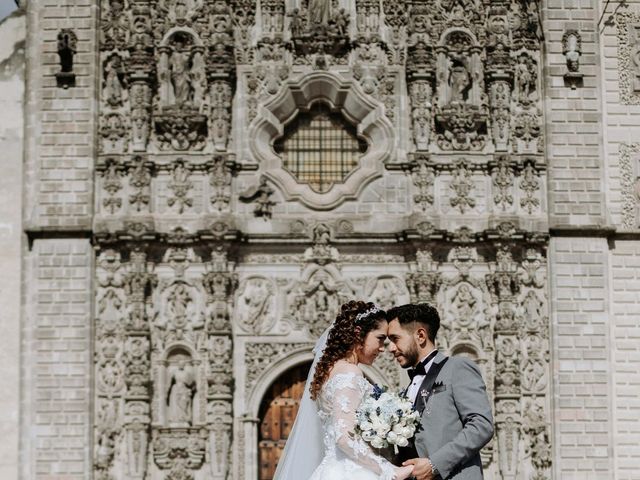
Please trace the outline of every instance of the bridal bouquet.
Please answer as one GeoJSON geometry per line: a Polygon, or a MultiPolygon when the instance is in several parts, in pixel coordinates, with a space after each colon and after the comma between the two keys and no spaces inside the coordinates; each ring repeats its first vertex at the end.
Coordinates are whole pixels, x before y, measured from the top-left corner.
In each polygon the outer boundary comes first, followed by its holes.
{"type": "Polygon", "coordinates": [[[379,449],[393,445],[395,451],[399,447],[407,446],[410,440],[414,435],[420,419],[420,414],[414,410],[411,401],[405,397],[397,393],[388,392],[378,386],[374,386],[372,393],[365,398],[356,412],[356,418],[355,433],[374,448],[379,449]]]}

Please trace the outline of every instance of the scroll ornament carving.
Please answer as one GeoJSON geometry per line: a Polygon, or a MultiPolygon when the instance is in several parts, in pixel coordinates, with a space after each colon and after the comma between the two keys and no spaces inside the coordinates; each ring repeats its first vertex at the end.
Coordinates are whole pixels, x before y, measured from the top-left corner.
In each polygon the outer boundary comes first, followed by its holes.
{"type": "Polygon", "coordinates": [[[404,64],[406,60],[406,45],[407,41],[406,26],[408,22],[408,5],[403,2],[400,3],[387,0],[383,0],[382,4],[386,26],[388,27],[390,34],[389,51],[388,58],[390,63],[400,65],[404,64]]]}
{"type": "MultiPolygon", "coordinates": [[[[248,82],[252,97],[266,97],[274,95],[279,91],[283,83],[290,76],[289,57],[285,51],[284,45],[281,39],[263,40],[260,45],[257,51],[257,59],[255,73],[248,82]]],[[[249,120],[253,120],[253,115],[249,120]]]]}
{"type": "Polygon", "coordinates": [[[331,262],[335,262],[339,260],[339,253],[337,249],[331,245],[331,230],[327,224],[319,223],[312,229],[312,237],[313,245],[309,248],[305,250],[304,257],[305,261],[315,263],[319,265],[325,265],[331,262]]]}
{"type": "Polygon", "coordinates": [[[193,198],[189,197],[189,192],[193,187],[193,183],[189,180],[190,172],[188,167],[184,162],[178,161],[174,166],[168,186],[174,196],[167,197],[167,204],[171,207],[175,207],[176,211],[180,214],[184,213],[185,209],[193,206],[193,198]]]}
{"type": "Polygon", "coordinates": [[[417,80],[412,82],[409,88],[409,94],[411,105],[411,112],[414,142],[417,150],[428,150],[432,126],[431,117],[431,106],[432,88],[430,83],[426,80],[417,80]]]}
{"type": "Polygon", "coordinates": [[[231,188],[232,174],[231,169],[227,164],[225,157],[221,156],[215,156],[209,171],[210,177],[209,183],[211,187],[211,193],[210,200],[212,208],[215,212],[225,212],[229,210],[229,205],[231,193],[231,188]]]}
{"type": "Polygon", "coordinates": [[[358,80],[365,93],[369,95],[382,94],[380,86],[386,74],[386,57],[380,47],[376,44],[362,43],[355,51],[353,57],[354,58],[352,68],[354,77],[358,80]]]}
{"type": "Polygon", "coordinates": [[[497,164],[493,170],[492,175],[492,181],[494,190],[493,201],[502,211],[505,211],[512,206],[514,201],[513,194],[513,188],[515,177],[514,171],[510,164],[508,156],[503,156],[498,159],[497,164]]]}
{"type": "Polygon", "coordinates": [[[143,157],[136,157],[128,166],[129,183],[130,187],[129,204],[133,207],[136,212],[148,211],[150,200],[151,172],[150,167],[143,157]]]}
{"type": "Polygon", "coordinates": [[[236,39],[234,51],[235,59],[238,64],[250,64],[253,59],[253,49],[251,45],[250,32],[255,23],[256,5],[258,4],[252,0],[234,0],[232,3],[232,16],[234,21],[236,34],[236,39]]]}
{"type": "Polygon", "coordinates": [[[129,38],[129,12],[130,6],[128,0],[102,0],[101,5],[100,40],[105,50],[125,49],[128,44],[129,38]]]}
{"type": "Polygon", "coordinates": [[[154,431],[153,445],[154,459],[155,463],[163,470],[169,471],[166,477],[169,480],[193,480],[194,478],[192,471],[200,469],[203,463],[206,453],[206,431],[199,430],[162,429],[154,431]]]}
{"type": "Polygon", "coordinates": [[[275,364],[278,360],[286,357],[294,352],[306,351],[310,351],[315,343],[247,343],[245,346],[245,353],[244,362],[246,366],[245,393],[248,396],[253,389],[257,381],[271,365],[275,364]]]}
{"type": "Polygon", "coordinates": [[[522,208],[526,209],[527,213],[531,214],[539,208],[540,204],[540,200],[538,197],[538,192],[540,189],[540,183],[541,183],[535,168],[532,162],[528,162],[523,170],[519,186],[524,193],[524,197],[519,201],[522,208]]]}
{"type": "Polygon", "coordinates": [[[407,277],[407,285],[410,295],[412,303],[435,303],[435,298],[441,284],[441,275],[438,271],[438,263],[433,260],[431,252],[423,250],[416,251],[416,262],[410,265],[411,271],[407,277]]]}
{"type": "Polygon", "coordinates": [[[620,12],[616,14],[616,19],[618,42],[618,69],[619,81],[620,103],[628,105],[636,105],[640,104],[640,61],[638,61],[640,50],[640,14],[636,12],[620,12]]]}
{"type": "Polygon", "coordinates": [[[434,190],[435,175],[433,167],[429,165],[428,157],[424,156],[418,156],[415,161],[415,165],[412,170],[412,175],[413,183],[416,188],[417,192],[414,196],[414,201],[417,207],[423,212],[427,211],[433,204],[434,198],[433,190],[434,190]]]}
{"type": "Polygon", "coordinates": [[[112,160],[113,161],[107,161],[106,168],[101,172],[102,182],[102,189],[104,192],[104,196],[101,203],[104,210],[111,214],[116,213],[122,206],[122,198],[117,194],[123,188],[122,181],[122,169],[117,162],[112,160]]]}
{"type": "Polygon", "coordinates": [[[101,148],[101,152],[106,153],[121,153],[126,151],[128,146],[128,141],[126,134],[128,125],[120,114],[116,113],[106,113],[101,116],[100,136],[102,137],[101,148]]]}
{"type": "Polygon", "coordinates": [[[461,213],[465,213],[466,210],[475,208],[477,201],[470,195],[474,187],[471,170],[468,164],[465,160],[460,160],[455,164],[450,185],[450,188],[455,195],[450,198],[449,202],[452,207],[459,209],[461,213]]]}

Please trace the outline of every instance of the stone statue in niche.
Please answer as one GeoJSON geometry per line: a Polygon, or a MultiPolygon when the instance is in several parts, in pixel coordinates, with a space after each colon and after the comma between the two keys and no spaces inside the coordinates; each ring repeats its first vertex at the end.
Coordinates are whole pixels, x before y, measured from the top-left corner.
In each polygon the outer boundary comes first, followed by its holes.
{"type": "Polygon", "coordinates": [[[471,78],[468,70],[462,58],[453,57],[448,60],[447,78],[449,86],[450,97],[448,103],[458,102],[460,103],[465,102],[468,98],[468,94],[471,84],[471,78]]]}
{"type": "Polygon", "coordinates": [[[308,11],[309,21],[314,24],[319,24],[324,25],[328,24],[330,19],[331,13],[331,0],[309,0],[308,11]]]}
{"type": "Polygon", "coordinates": [[[188,77],[189,65],[189,54],[184,51],[184,42],[177,40],[174,46],[174,50],[171,55],[170,60],[170,75],[173,92],[174,103],[179,106],[187,103],[191,97],[191,85],[188,77]]]}
{"type": "Polygon", "coordinates": [[[106,61],[105,70],[104,88],[103,93],[105,102],[112,107],[117,107],[122,105],[124,88],[122,82],[125,73],[122,65],[122,61],[121,57],[117,55],[113,55],[106,61]]]}
{"type": "Polygon", "coordinates": [[[157,67],[160,103],[162,107],[193,108],[198,108],[203,104],[206,87],[206,77],[204,56],[199,47],[194,47],[194,41],[188,33],[179,32],[173,35],[169,44],[159,48],[160,56],[157,67]]]}
{"type": "Polygon", "coordinates": [[[517,101],[524,105],[528,105],[535,100],[536,85],[535,61],[529,56],[523,53],[518,59],[515,68],[515,79],[516,77],[514,93],[517,101]]]}
{"type": "Polygon", "coordinates": [[[181,357],[177,362],[168,368],[169,383],[169,388],[167,394],[167,416],[170,426],[175,427],[187,427],[192,424],[193,414],[193,400],[196,390],[195,373],[193,367],[186,357],[181,357]]]}

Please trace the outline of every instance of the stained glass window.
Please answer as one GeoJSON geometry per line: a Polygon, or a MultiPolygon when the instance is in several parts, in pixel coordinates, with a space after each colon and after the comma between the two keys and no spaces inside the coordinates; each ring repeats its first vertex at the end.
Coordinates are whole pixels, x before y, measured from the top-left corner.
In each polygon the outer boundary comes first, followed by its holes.
{"type": "Polygon", "coordinates": [[[348,122],[338,113],[331,112],[328,106],[322,103],[315,103],[309,112],[301,113],[287,126],[284,136],[277,140],[273,146],[282,159],[284,168],[291,172],[300,182],[309,184],[313,190],[322,193],[329,191],[334,184],[343,182],[347,175],[357,167],[360,158],[367,150],[367,142],[358,138],[355,127],[348,122]]]}

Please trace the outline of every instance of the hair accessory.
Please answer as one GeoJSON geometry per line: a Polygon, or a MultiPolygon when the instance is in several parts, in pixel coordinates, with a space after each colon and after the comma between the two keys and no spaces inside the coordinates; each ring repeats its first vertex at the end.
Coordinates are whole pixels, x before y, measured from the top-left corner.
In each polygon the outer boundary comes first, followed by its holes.
{"type": "Polygon", "coordinates": [[[378,307],[374,305],[374,306],[364,312],[358,314],[355,319],[354,323],[357,324],[371,315],[380,312],[384,311],[378,307]]]}

